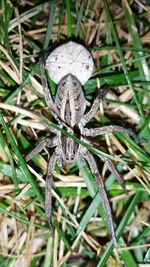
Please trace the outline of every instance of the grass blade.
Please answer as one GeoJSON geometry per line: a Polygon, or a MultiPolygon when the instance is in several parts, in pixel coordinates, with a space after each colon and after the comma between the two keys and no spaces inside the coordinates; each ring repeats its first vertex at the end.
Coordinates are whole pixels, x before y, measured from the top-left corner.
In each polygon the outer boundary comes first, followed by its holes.
{"type": "Polygon", "coordinates": [[[135,101],[136,104],[140,115],[142,125],[143,123],[144,125],[145,119],[143,108],[141,103],[140,100],[137,95],[131,79],[130,78],[125,61],[123,55],[121,48],[116,32],[109,10],[106,0],[103,0],[103,3],[106,14],[107,17],[109,22],[116,45],[117,50],[120,58],[126,79],[129,86],[131,90],[134,97],[135,101]]]}
{"type": "MultiPolygon", "coordinates": [[[[134,197],[131,202],[120,223],[116,231],[117,240],[120,236],[121,236],[126,225],[132,213],[139,201],[141,201],[141,192],[138,192],[134,197]]],[[[113,242],[111,241],[109,245],[101,258],[96,267],[102,267],[106,266],[107,261],[111,254],[113,250],[113,242]]]]}
{"type": "Polygon", "coordinates": [[[66,4],[67,19],[67,27],[68,31],[67,29],[68,32],[67,33],[69,39],[72,35],[72,17],[71,13],[70,0],[65,0],[66,4]]]}
{"type": "Polygon", "coordinates": [[[50,1],[49,6],[49,12],[50,12],[49,16],[47,29],[45,38],[44,43],[43,49],[47,49],[49,44],[50,38],[51,40],[51,36],[54,20],[54,1],[50,1]]]}
{"type": "Polygon", "coordinates": [[[37,197],[41,203],[43,206],[44,204],[44,199],[37,185],[37,184],[32,176],[22,155],[18,148],[18,147],[14,139],[5,122],[1,113],[0,114],[0,121],[6,134],[9,141],[19,162],[22,170],[24,174],[32,186],[33,190],[34,190],[37,197]]]}

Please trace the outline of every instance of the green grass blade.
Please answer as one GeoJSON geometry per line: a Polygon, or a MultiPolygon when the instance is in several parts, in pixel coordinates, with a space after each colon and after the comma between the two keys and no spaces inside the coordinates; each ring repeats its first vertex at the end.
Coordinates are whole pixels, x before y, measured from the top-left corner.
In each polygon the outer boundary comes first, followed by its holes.
{"type": "Polygon", "coordinates": [[[14,139],[5,122],[1,113],[0,114],[0,121],[6,134],[9,141],[16,156],[21,167],[23,172],[32,186],[33,190],[34,190],[36,195],[38,199],[41,203],[43,206],[44,204],[44,199],[37,185],[37,184],[32,176],[22,155],[18,148],[18,147],[14,139]]]}
{"type": "Polygon", "coordinates": [[[144,125],[145,119],[143,108],[141,103],[140,100],[137,95],[131,79],[130,78],[128,71],[123,55],[121,48],[116,32],[109,10],[106,0],[103,0],[103,3],[107,18],[111,28],[112,32],[116,45],[117,50],[120,58],[125,75],[127,82],[131,90],[135,100],[136,105],[140,115],[142,125],[143,123],[144,125]]]}
{"type": "MultiPolygon", "coordinates": [[[[134,16],[130,7],[127,0],[123,0],[123,7],[124,7],[126,23],[127,23],[129,29],[130,35],[132,38],[134,50],[133,53],[136,59],[140,58],[141,59],[136,62],[137,67],[138,65],[140,75],[140,79],[143,81],[150,81],[149,68],[145,58],[141,58],[142,57],[146,56],[144,54],[142,45],[140,39],[139,35],[134,18],[134,16]]],[[[147,88],[150,90],[150,87],[147,88]]]]}
{"type": "MultiPolygon", "coordinates": [[[[122,259],[123,260],[126,267],[132,267],[130,266],[134,267],[138,267],[137,262],[136,264],[135,260],[130,251],[126,250],[127,251],[120,251],[119,254],[122,259]]],[[[126,247],[126,244],[122,238],[120,238],[120,242],[119,243],[122,247],[126,247]]]]}
{"type": "Polygon", "coordinates": [[[81,3],[77,16],[77,21],[75,33],[75,36],[78,37],[79,35],[80,26],[80,22],[81,22],[84,10],[84,2],[81,2],[81,3]]]}
{"type": "MultiPolygon", "coordinates": [[[[90,151],[95,154],[101,156],[103,156],[110,159],[114,159],[117,160],[117,159],[116,157],[101,151],[102,150],[97,149],[91,145],[83,141],[77,137],[73,134],[71,134],[62,128],[60,127],[56,124],[48,121],[47,119],[43,118],[39,118],[39,119],[47,128],[51,128],[51,127],[59,131],[64,135],[72,139],[77,143],[84,146],[85,147],[90,151]]],[[[150,159],[147,154],[147,153],[140,148],[139,147],[139,152],[142,153],[143,157],[146,159],[147,163],[148,167],[150,163],[150,159]]],[[[119,161],[125,164],[126,161],[129,165],[130,164],[130,160],[128,159],[127,161],[124,157],[124,159],[118,159],[119,161]]],[[[125,138],[127,145],[129,141],[130,142],[131,139],[127,136],[125,138]]],[[[117,133],[120,137],[124,138],[122,133],[117,133]]],[[[136,145],[133,140],[132,139],[131,143],[136,145]]],[[[135,162],[134,164],[139,164],[139,162],[135,162]]],[[[136,150],[138,150],[138,146],[137,145],[136,150]]],[[[133,162],[132,160],[131,163],[133,162]]]]}
{"type": "Polygon", "coordinates": [[[43,267],[50,267],[52,265],[53,253],[53,241],[51,237],[50,237],[47,242],[46,253],[44,262],[43,267]]]}
{"type": "Polygon", "coordinates": [[[80,222],[78,227],[77,230],[76,234],[78,235],[80,232],[84,231],[88,224],[91,218],[100,204],[101,202],[99,193],[99,191],[93,199],[86,211],[80,222]]]}
{"type": "MultiPolygon", "coordinates": [[[[29,225],[30,223],[31,222],[23,217],[17,215],[11,212],[5,208],[0,204],[0,212],[2,212],[2,213],[7,215],[10,216],[10,217],[15,219],[25,224],[25,225],[29,225]]],[[[47,227],[40,224],[33,223],[34,226],[40,229],[46,230],[48,229],[47,227]]]]}
{"type": "MultiPolygon", "coordinates": [[[[114,73],[110,72],[110,71],[104,74],[103,71],[104,71],[103,69],[94,74],[93,76],[97,75],[99,79],[101,86],[105,85],[106,86],[111,87],[116,86],[114,87],[122,85],[127,84],[126,78],[124,73],[120,72],[121,73],[114,73]]],[[[85,84],[84,89],[86,94],[91,94],[89,93],[95,92],[95,88],[97,87],[97,80],[92,78],[85,84]]],[[[135,84],[139,83],[139,71],[137,70],[133,70],[135,71],[130,71],[129,75],[132,80],[135,84]]]]}
{"type": "Polygon", "coordinates": [[[59,8],[58,21],[59,19],[58,25],[57,38],[57,42],[60,42],[61,34],[61,28],[63,16],[64,8],[65,8],[64,1],[61,6],[59,8]]]}
{"type": "Polygon", "coordinates": [[[69,39],[72,35],[72,17],[71,13],[70,0],[65,0],[66,5],[67,19],[67,33],[69,39]]]}
{"type": "Polygon", "coordinates": [[[50,1],[49,6],[49,12],[50,12],[49,16],[47,29],[45,38],[44,43],[43,49],[44,49],[48,48],[49,42],[51,38],[51,36],[54,20],[54,1],[50,1]]]}
{"type": "MultiPolygon", "coordinates": [[[[109,233],[110,231],[109,226],[108,219],[104,206],[103,207],[103,202],[98,191],[96,183],[94,178],[91,173],[87,164],[83,166],[83,165],[79,159],[78,158],[77,162],[79,169],[85,181],[89,192],[92,198],[92,201],[82,218],[79,225],[77,230],[77,234],[78,234],[83,230],[85,229],[90,219],[94,213],[97,207],[100,215],[100,217],[102,217],[104,223],[108,230],[109,233]]],[[[107,184],[106,189],[108,190],[114,180],[114,176],[109,183],[109,187],[107,182],[107,184]]]]}
{"type": "MultiPolygon", "coordinates": [[[[141,192],[138,192],[134,197],[131,202],[121,221],[116,231],[117,240],[120,236],[121,236],[126,225],[132,213],[139,201],[141,201],[141,192]]],[[[112,240],[102,256],[96,267],[102,267],[106,266],[106,264],[113,250],[113,243],[112,240]]]]}
{"type": "Polygon", "coordinates": [[[14,183],[15,189],[16,190],[18,190],[18,184],[16,172],[12,156],[8,146],[2,134],[0,132],[0,143],[8,159],[11,166],[12,174],[12,176],[11,176],[14,183]]]}
{"type": "Polygon", "coordinates": [[[10,1],[1,0],[0,3],[0,11],[1,9],[0,16],[0,42],[1,44],[6,46],[8,51],[9,51],[10,54],[11,52],[11,51],[9,39],[8,28],[13,12],[13,10],[12,5],[10,1]]]}

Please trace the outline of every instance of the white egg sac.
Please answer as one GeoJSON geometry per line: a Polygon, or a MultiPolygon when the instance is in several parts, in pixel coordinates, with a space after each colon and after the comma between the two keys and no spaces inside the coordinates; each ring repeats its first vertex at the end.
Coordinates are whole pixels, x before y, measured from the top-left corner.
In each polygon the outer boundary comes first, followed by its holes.
{"type": "Polygon", "coordinates": [[[57,84],[59,83],[62,78],[69,74],[71,74],[77,78],[82,85],[84,85],[91,76],[93,72],[94,68],[94,65],[92,57],[88,50],[83,46],[75,42],[70,41],[56,48],[48,57],[46,61],[46,69],[47,69],[52,80],[57,84]]]}

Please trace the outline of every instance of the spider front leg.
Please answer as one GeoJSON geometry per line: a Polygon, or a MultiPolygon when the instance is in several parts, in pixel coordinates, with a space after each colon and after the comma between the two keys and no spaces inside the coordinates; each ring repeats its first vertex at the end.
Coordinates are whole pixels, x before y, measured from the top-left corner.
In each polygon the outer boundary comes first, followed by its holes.
{"type": "Polygon", "coordinates": [[[113,223],[112,215],[110,206],[105,189],[103,183],[102,177],[100,175],[95,161],[92,155],[87,151],[85,153],[81,153],[81,155],[80,155],[84,163],[84,159],[86,160],[96,181],[99,191],[106,213],[108,217],[109,226],[111,231],[112,236],[115,248],[118,250],[118,244],[117,242],[114,228],[113,223]]]}
{"type": "Polygon", "coordinates": [[[48,138],[46,138],[40,141],[35,148],[32,149],[29,154],[25,156],[25,158],[26,162],[30,160],[33,156],[39,153],[46,147],[52,147],[56,146],[57,143],[55,142],[57,142],[56,137],[52,139],[48,138]]]}
{"type": "Polygon", "coordinates": [[[83,117],[80,122],[80,125],[82,125],[82,127],[86,125],[94,116],[99,107],[100,103],[104,98],[108,91],[108,89],[104,89],[99,91],[97,96],[94,101],[91,108],[90,109],[83,117]]]}
{"type": "Polygon", "coordinates": [[[52,214],[51,216],[52,210],[52,195],[51,193],[52,189],[53,177],[56,163],[60,160],[60,151],[56,148],[55,152],[54,152],[49,161],[47,170],[46,179],[45,196],[45,214],[51,231],[53,238],[54,236],[54,232],[52,222],[52,214]]]}
{"type": "Polygon", "coordinates": [[[47,81],[45,73],[45,66],[44,57],[42,57],[44,56],[40,57],[40,65],[41,77],[41,81],[42,83],[44,96],[48,107],[49,107],[52,113],[56,120],[57,120],[58,116],[57,115],[57,110],[56,110],[54,102],[50,93],[50,92],[47,81]]]}
{"type": "Polygon", "coordinates": [[[127,135],[130,135],[135,138],[136,137],[135,133],[130,130],[124,128],[120,126],[115,125],[112,125],[108,126],[104,126],[100,128],[91,128],[93,129],[83,128],[81,129],[81,133],[85,136],[90,136],[94,137],[99,135],[103,135],[107,134],[112,133],[115,131],[117,131],[127,135]]]}

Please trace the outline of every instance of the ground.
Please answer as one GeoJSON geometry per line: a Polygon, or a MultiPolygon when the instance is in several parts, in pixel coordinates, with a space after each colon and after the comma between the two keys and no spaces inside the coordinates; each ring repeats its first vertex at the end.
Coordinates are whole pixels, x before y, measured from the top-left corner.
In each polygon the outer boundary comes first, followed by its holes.
{"type": "MultiPolygon", "coordinates": [[[[0,4],[0,44],[0,125],[1,129],[0,138],[0,246],[1,253],[0,260],[0,266],[46,266],[139,266],[143,267],[150,263],[149,241],[150,231],[148,218],[149,214],[149,174],[150,164],[149,151],[150,145],[149,122],[149,91],[150,87],[149,60],[149,20],[150,8],[147,1],[102,1],[98,0],[90,1],[46,1],[11,1],[2,0],[0,4]],[[107,96],[100,104],[99,109],[89,126],[98,127],[113,124],[121,126],[134,131],[137,137],[133,139],[119,133],[110,134],[94,138],[90,144],[82,144],[94,155],[100,172],[103,178],[112,209],[114,222],[120,248],[118,254],[113,249],[113,243],[109,233],[106,214],[102,207],[95,182],[88,166],[83,167],[79,160],[74,166],[61,168],[56,165],[54,178],[53,197],[53,223],[55,227],[54,241],[51,237],[44,211],[44,196],[45,176],[48,159],[52,151],[46,150],[35,156],[27,165],[25,157],[41,138],[52,134],[47,129],[42,119],[42,115],[46,116],[49,120],[51,127],[56,128],[56,123],[53,119],[44,99],[40,76],[39,63],[40,52],[44,50],[50,51],[59,44],[67,40],[75,40],[85,45],[91,53],[94,60],[95,68],[93,75],[83,88],[86,97],[88,110],[93,102],[99,89],[105,88],[109,89],[107,96]],[[104,152],[113,162],[126,184],[128,196],[121,188],[100,158],[104,152]]],[[[51,93],[55,97],[57,86],[47,77],[51,93]]],[[[76,142],[79,143],[78,136],[73,136],[76,142]]]]}

